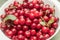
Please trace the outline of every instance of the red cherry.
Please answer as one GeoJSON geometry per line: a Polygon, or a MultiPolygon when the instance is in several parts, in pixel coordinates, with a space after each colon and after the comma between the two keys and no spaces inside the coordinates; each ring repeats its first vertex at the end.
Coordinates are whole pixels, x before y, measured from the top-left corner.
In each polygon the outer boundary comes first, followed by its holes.
{"type": "Polygon", "coordinates": [[[32,13],[33,13],[38,10],[35,8],[29,11],[32,13]]]}
{"type": "Polygon", "coordinates": [[[36,16],[32,13],[30,13],[29,16],[30,19],[34,19],[35,17],[36,16]]]}
{"type": "Polygon", "coordinates": [[[20,4],[16,4],[16,7],[19,11],[22,7],[22,5],[20,4]]]}
{"type": "Polygon", "coordinates": [[[31,35],[36,35],[36,31],[34,30],[29,31],[31,32],[31,35]]]}
{"type": "Polygon", "coordinates": [[[39,7],[39,4],[35,4],[34,7],[37,9],[39,9],[40,5],[39,7]]]}
{"type": "Polygon", "coordinates": [[[29,16],[29,11],[28,10],[26,11],[25,12],[24,16],[27,17],[29,16]]]}
{"type": "Polygon", "coordinates": [[[38,19],[40,23],[42,20],[42,19],[38,19]]]}
{"type": "Polygon", "coordinates": [[[44,11],[45,10],[44,5],[45,4],[40,4],[40,9],[41,7],[44,11]]]}
{"type": "Polygon", "coordinates": [[[44,6],[48,9],[51,7],[49,6],[51,5],[47,4],[44,6]]]}
{"type": "Polygon", "coordinates": [[[40,11],[39,14],[40,17],[43,16],[43,11],[40,11]]]}
{"type": "Polygon", "coordinates": [[[16,34],[17,30],[14,28],[10,30],[14,33],[12,34],[16,34]]]}
{"type": "Polygon", "coordinates": [[[35,36],[33,36],[29,39],[32,40],[37,40],[37,37],[35,36]]]}
{"type": "Polygon", "coordinates": [[[46,39],[50,38],[49,37],[49,34],[45,34],[44,37],[46,39]]]}
{"type": "Polygon", "coordinates": [[[18,35],[23,34],[25,33],[21,30],[19,32],[18,30],[18,35]]]}
{"type": "Polygon", "coordinates": [[[19,15],[20,11],[21,10],[16,10],[19,15]]]}
{"type": "Polygon", "coordinates": [[[43,28],[42,27],[42,25],[41,24],[37,24],[36,28],[39,29],[43,28]]]}
{"type": "Polygon", "coordinates": [[[56,22],[52,24],[53,29],[54,28],[57,28],[58,27],[58,23],[56,22]]]}
{"type": "Polygon", "coordinates": [[[6,25],[2,25],[1,23],[1,26],[2,30],[6,30],[7,28],[7,26],[6,25]]]}
{"type": "Polygon", "coordinates": [[[50,12],[53,13],[55,10],[56,9],[50,8],[50,12]]]}
{"type": "Polygon", "coordinates": [[[10,10],[7,8],[6,7],[5,12],[8,12],[10,10]]]}
{"type": "Polygon", "coordinates": [[[20,19],[24,19],[24,16],[21,15],[19,18],[20,19]]]}
{"type": "Polygon", "coordinates": [[[13,28],[16,28],[16,26],[13,26],[13,28]]]}
{"type": "Polygon", "coordinates": [[[28,18],[26,20],[26,25],[31,25],[32,21],[28,18]]]}
{"type": "Polygon", "coordinates": [[[13,5],[16,6],[20,3],[17,2],[15,0],[13,5]]]}
{"type": "Polygon", "coordinates": [[[22,26],[21,25],[17,25],[16,28],[17,30],[21,30],[22,28],[22,26]]]}
{"type": "Polygon", "coordinates": [[[36,36],[38,37],[43,34],[41,33],[43,32],[38,31],[40,32],[37,32],[36,36]]]}
{"type": "Polygon", "coordinates": [[[5,33],[10,39],[13,35],[13,32],[9,30],[6,30],[5,33]]]}
{"type": "Polygon", "coordinates": [[[43,35],[40,35],[38,38],[38,40],[45,40],[43,35]]]}
{"type": "Polygon", "coordinates": [[[38,4],[43,4],[45,3],[41,0],[37,0],[38,2],[38,4]]]}
{"type": "Polygon", "coordinates": [[[23,6],[25,9],[28,5],[28,3],[26,2],[25,3],[24,1],[23,6]]]}
{"type": "Polygon", "coordinates": [[[56,22],[60,21],[59,20],[58,16],[57,18],[56,16],[54,20],[56,21],[54,22],[56,22]]]}
{"type": "Polygon", "coordinates": [[[17,36],[13,36],[12,39],[13,40],[18,40],[17,36]]]}
{"type": "Polygon", "coordinates": [[[34,4],[32,3],[30,3],[29,6],[30,10],[32,8],[34,8],[34,4]]]}
{"type": "Polygon", "coordinates": [[[50,10],[46,10],[45,13],[46,15],[50,14],[50,10]]]}
{"type": "Polygon", "coordinates": [[[56,17],[50,17],[55,20],[54,21],[54,22],[58,22],[60,20],[56,17]]]}
{"type": "Polygon", "coordinates": [[[22,35],[18,35],[18,39],[20,40],[24,40],[24,36],[22,35]]]}
{"type": "Polygon", "coordinates": [[[19,19],[15,19],[17,20],[14,20],[14,24],[16,24],[16,26],[19,22],[19,19]]]}
{"type": "Polygon", "coordinates": [[[38,11],[34,11],[36,12],[34,13],[35,17],[39,18],[39,12],[38,11]]]}
{"type": "Polygon", "coordinates": [[[0,18],[5,18],[6,16],[6,14],[4,14],[0,16],[2,17],[0,18]]]}
{"type": "Polygon", "coordinates": [[[54,16],[52,15],[51,13],[49,16],[50,18],[54,16]]]}
{"type": "Polygon", "coordinates": [[[24,2],[28,2],[28,0],[24,0],[24,2]]]}
{"type": "Polygon", "coordinates": [[[48,27],[42,27],[42,32],[44,33],[48,33],[49,29],[48,27]]]}
{"type": "Polygon", "coordinates": [[[33,0],[33,4],[36,4],[37,2],[37,0],[33,0]]]}
{"type": "Polygon", "coordinates": [[[15,16],[18,17],[18,13],[14,13],[15,16]]]}
{"type": "Polygon", "coordinates": [[[28,26],[23,26],[23,30],[26,31],[28,30],[28,26]]]}
{"type": "Polygon", "coordinates": [[[24,11],[22,10],[21,9],[19,15],[24,15],[24,11]]]}
{"type": "Polygon", "coordinates": [[[44,20],[47,21],[49,20],[48,16],[44,16],[44,20]]]}
{"type": "Polygon", "coordinates": [[[24,38],[24,40],[28,40],[28,38],[24,38]]]}
{"type": "Polygon", "coordinates": [[[26,37],[30,37],[31,34],[30,31],[25,31],[25,35],[26,37]]]}
{"type": "Polygon", "coordinates": [[[32,23],[31,28],[34,29],[35,29],[37,25],[34,23],[32,23]]]}
{"type": "Polygon", "coordinates": [[[39,20],[38,19],[34,19],[33,22],[37,24],[38,22],[39,24],[39,20]]]}
{"type": "Polygon", "coordinates": [[[25,20],[26,19],[22,18],[19,20],[19,24],[24,25],[25,24],[25,20]]]}
{"type": "Polygon", "coordinates": [[[55,33],[55,29],[50,29],[49,32],[50,37],[51,36],[55,33]]]}

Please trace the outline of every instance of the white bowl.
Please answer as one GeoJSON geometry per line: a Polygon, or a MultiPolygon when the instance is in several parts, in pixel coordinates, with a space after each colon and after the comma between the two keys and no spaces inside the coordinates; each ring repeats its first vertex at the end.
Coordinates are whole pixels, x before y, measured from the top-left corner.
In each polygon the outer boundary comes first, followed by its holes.
{"type": "MultiPolygon", "coordinates": [[[[50,4],[52,8],[55,4],[55,8],[56,12],[55,10],[55,16],[58,17],[59,17],[60,20],[60,17],[60,5],[59,7],[60,3],[56,0],[43,0],[45,4],[50,4]]],[[[4,9],[8,7],[10,4],[14,2],[14,0],[8,0],[5,4],[4,2],[4,6],[3,4],[2,7],[0,9],[0,15],[4,13],[4,9]]],[[[6,36],[5,36],[3,32],[0,30],[0,36],[1,40],[11,40],[6,36]]],[[[50,38],[46,39],[49,40],[53,38],[58,32],[60,28],[60,25],[58,27],[58,29],[57,27],[55,34],[54,32],[54,36],[53,34],[50,38]]],[[[21,3],[23,3],[23,1],[21,0],[15,0],[21,3]]],[[[59,25],[60,24],[60,21],[59,19],[59,25]]],[[[32,0],[30,0],[30,1],[31,1],[32,0]]]]}

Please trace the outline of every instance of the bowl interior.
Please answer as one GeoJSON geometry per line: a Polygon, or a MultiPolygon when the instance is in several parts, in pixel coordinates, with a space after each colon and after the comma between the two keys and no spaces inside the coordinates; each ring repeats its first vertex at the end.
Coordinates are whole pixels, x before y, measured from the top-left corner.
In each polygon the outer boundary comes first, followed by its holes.
{"type": "MultiPolygon", "coordinates": [[[[45,4],[50,4],[51,8],[52,7],[55,5],[55,16],[58,17],[60,16],[60,10],[59,12],[60,9],[56,6],[59,6],[54,4],[55,3],[49,0],[43,0],[45,4]]],[[[5,13],[4,10],[6,8],[12,3],[14,2],[14,0],[10,0],[8,1],[3,5],[2,6],[0,9],[0,15],[5,13]]],[[[53,38],[57,33],[58,32],[60,27],[59,28],[60,25],[59,25],[57,29],[56,30],[55,34],[50,37],[49,39],[53,38]]],[[[23,0],[15,0],[21,3],[23,3],[23,0]]],[[[1,30],[2,37],[3,36],[6,38],[7,38],[3,33],[1,30]]],[[[31,0],[28,1],[30,2],[31,0]]],[[[8,40],[9,40],[9,39],[5,39],[8,40]]],[[[60,20],[59,23],[60,24],[60,20]]],[[[59,19],[60,19],[60,18],[59,17],[59,19]]]]}

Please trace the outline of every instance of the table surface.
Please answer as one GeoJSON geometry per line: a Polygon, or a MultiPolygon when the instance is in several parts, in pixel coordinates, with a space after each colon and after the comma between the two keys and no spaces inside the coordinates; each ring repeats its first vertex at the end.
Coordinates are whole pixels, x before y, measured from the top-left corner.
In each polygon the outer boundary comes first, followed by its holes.
{"type": "MultiPolygon", "coordinates": [[[[56,36],[51,39],[52,40],[60,40],[60,30],[57,34],[58,35],[54,35],[56,36]]],[[[3,3],[4,5],[4,2],[8,1],[6,0],[0,0],[0,8],[3,3]]],[[[0,38],[0,40],[1,40],[1,39],[0,38]]]]}

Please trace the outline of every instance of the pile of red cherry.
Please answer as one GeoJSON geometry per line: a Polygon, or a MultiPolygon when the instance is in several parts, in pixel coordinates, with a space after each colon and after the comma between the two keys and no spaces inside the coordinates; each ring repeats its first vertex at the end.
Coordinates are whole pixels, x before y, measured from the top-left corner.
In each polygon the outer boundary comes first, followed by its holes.
{"type": "Polygon", "coordinates": [[[20,4],[19,2],[16,2],[15,0],[13,4],[9,5],[9,7],[5,9],[5,14],[4,14],[1,16],[2,17],[2,27],[1,28],[2,30],[5,33],[6,36],[8,36],[10,39],[12,39],[12,40],[45,40],[47,39],[50,37],[55,33],[57,27],[58,27],[58,20],[59,20],[59,18],[55,17],[55,15],[54,15],[55,13],[54,12],[55,12],[55,9],[51,7],[50,6],[49,4],[46,4],[46,6],[42,0],[33,0],[34,1],[28,2],[28,0],[25,0],[23,3],[23,4],[20,4]],[[7,16],[9,16],[10,15],[11,16],[12,15],[12,17],[8,19],[7,16]],[[3,22],[4,19],[6,20],[3,22]],[[13,17],[13,16],[15,16],[13,17]],[[13,18],[13,19],[12,19],[13,18]],[[15,19],[14,18],[15,18],[15,19]],[[13,19],[14,19],[14,20],[13,19]]]}

